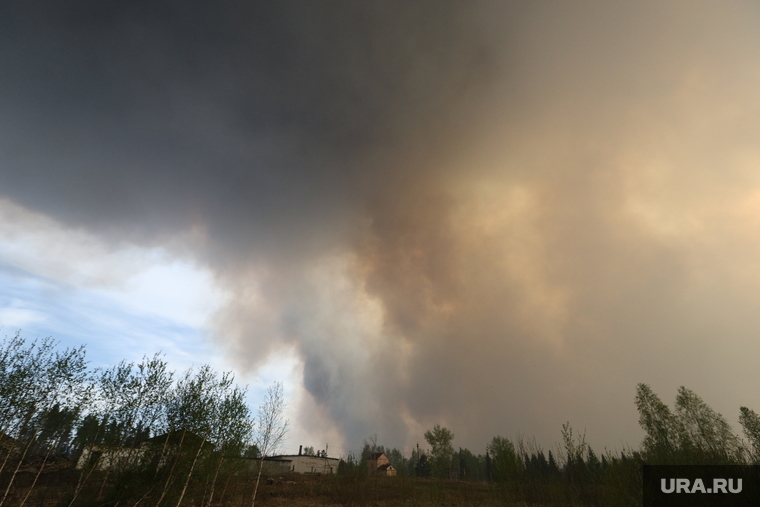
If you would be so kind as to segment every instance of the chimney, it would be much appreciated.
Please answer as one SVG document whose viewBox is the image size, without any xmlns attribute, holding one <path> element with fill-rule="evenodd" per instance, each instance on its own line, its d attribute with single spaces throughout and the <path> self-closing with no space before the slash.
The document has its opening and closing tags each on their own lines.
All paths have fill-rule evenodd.
<svg viewBox="0 0 760 507">
<path fill-rule="evenodd" d="M 298 455 L 300 456 L 302 453 L 302 445 L 299 445 L 299 451 Z"/>
</svg>

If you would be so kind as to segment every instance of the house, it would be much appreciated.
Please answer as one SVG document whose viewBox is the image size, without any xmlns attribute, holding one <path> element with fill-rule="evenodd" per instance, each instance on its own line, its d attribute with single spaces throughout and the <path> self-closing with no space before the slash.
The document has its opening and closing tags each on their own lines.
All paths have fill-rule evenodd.
<svg viewBox="0 0 760 507">
<path fill-rule="evenodd" d="M 18 448 L 19 444 L 18 440 L 15 439 L 0 431 L 0 449 L 8 450 Z"/>
<path fill-rule="evenodd" d="M 396 470 L 389 462 L 389 458 L 383 453 L 373 453 L 367 461 L 368 469 L 368 474 L 371 476 L 396 476 Z"/>
<path fill-rule="evenodd" d="M 379 476 L 396 476 L 396 469 L 388 463 L 378 467 L 375 471 L 374 475 Z"/>
<path fill-rule="evenodd" d="M 9 436 L 2 432 L 0 432 L 0 456 L 6 456 L 10 454 L 15 454 L 19 452 L 21 446 L 19 441 Z"/>
<path fill-rule="evenodd" d="M 201 445 L 206 450 L 213 450 L 214 444 L 200 436 L 188 431 L 181 429 L 153 437 L 144 441 L 140 446 L 142 448 L 151 448 L 164 454 L 168 451 L 176 448 L 180 446 L 184 449 L 192 449 L 197 450 Z"/>
<path fill-rule="evenodd" d="M 81 469 L 85 467 L 94 466 L 97 470 L 122 469 L 138 464 L 148 456 L 159 468 L 165 463 L 168 457 L 174 453 L 181 444 L 183 450 L 191 449 L 196 451 L 200 445 L 207 450 L 214 450 L 214 444 L 191 432 L 183 430 L 176 430 L 171 432 L 156 436 L 143 442 L 137 447 L 129 447 L 98 445 L 92 445 L 85 448 L 76 463 L 76 468 Z"/>
<path fill-rule="evenodd" d="M 288 473 L 311 474 L 336 474 L 338 469 L 339 459 L 326 457 L 303 455 L 278 455 L 280 456 L 264 457 L 264 470 L 269 474 L 284 474 Z"/>
<path fill-rule="evenodd" d="M 81 454 L 75 465 L 75 469 L 82 469 L 86 467 L 93 467 L 97 470 L 102 471 L 117 469 L 123 469 L 133 464 L 139 463 L 145 453 L 146 449 L 114 446 L 98 445 L 90 445 L 82 450 Z"/>
</svg>

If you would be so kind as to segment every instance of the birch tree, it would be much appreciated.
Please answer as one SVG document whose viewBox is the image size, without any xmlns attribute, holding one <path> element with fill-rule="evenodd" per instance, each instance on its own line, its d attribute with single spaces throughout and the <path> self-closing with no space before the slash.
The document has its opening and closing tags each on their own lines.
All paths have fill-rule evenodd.
<svg viewBox="0 0 760 507">
<path fill-rule="evenodd" d="M 235 386 L 225 394 L 223 399 L 218 403 L 216 421 L 213 430 L 212 436 L 216 442 L 218 453 L 216 465 L 214 468 L 207 505 L 211 505 L 214 497 L 216 484 L 225 460 L 229 456 L 240 456 L 251 436 L 253 423 L 249 409 L 245 402 L 246 390 Z"/>
<path fill-rule="evenodd" d="M 454 435 L 451 431 L 446 428 L 436 424 L 432 431 L 426 431 L 424 435 L 425 439 L 431 447 L 431 455 L 433 463 L 433 469 L 436 476 L 441 477 L 447 477 L 451 467 L 451 458 L 454 451 L 452 443 Z"/>
<path fill-rule="evenodd" d="M 749 445 L 747 451 L 747 458 L 750 464 L 760 464 L 760 417 L 755 411 L 743 406 L 740 409 L 740 416 L 739 421 L 743 429 L 745 435 L 749 441 Z"/>
<path fill-rule="evenodd" d="M 278 449 L 287 433 L 288 422 L 284 417 L 284 411 L 286 407 L 282 382 L 274 382 L 268 389 L 263 401 L 258 408 L 255 432 L 255 443 L 259 450 L 259 462 L 251 506 L 254 507 L 257 493 L 264 464 L 264 458 Z"/>
<path fill-rule="evenodd" d="M 210 439 L 221 432 L 222 418 L 232 415 L 226 412 L 234 407 L 225 406 L 225 400 L 230 404 L 242 398 L 242 393 L 237 394 L 235 400 L 229 400 L 231 393 L 235 393 L 233 386 L 234 377 L 231 372 L 226 372 L 219 376 L 209 365 L 203 365 L 195 374 L 191 368 L 179 380 L 167 406 L 167 443 L 171 435 L 180 434 L 179 442 L 173 450 L 173 462 L 157 505 L 165 498 L 172 483 L 181 476 L 184 476 L 184 481 L 177 503 L 178 507 L 186 494 L 192 477 L 202 458 L 205 450 L 213 449 Z M 189 438 L 189 434 L 194 435 L 200 439 Z"/>
<path fill-rule="evenodd" d="M 10 386 L 4 386 L 9 397 L 3 401 L 7 426 L 21 441 L 17 463 L 0 501 L 0 506 L 4 505 L 20 469 L 29 452 L 37 442 L 40 432 L 45 426 L 56 405 L 77 414 L 89 400 L 90 386 L 84 347 L 66 349 L 62 351 L 54 351 L 56 342 L 48 338 L 33 342 L 27 347 L 17 334 L 15 341 L 9 343 L 14 349 L 8 356 L 3 374 L 10 382 Z M 45 465 L 50 454 L 47 452 L 31 488 L 36 485 L 36 481 Z"/>
<path fill-rule="evenodd" d="M 163 413 L 164 402 L 172 384 L 173 373 L 167 371 L 167 363 L 158 352 L 152 357 L 145 356 L 139 363 L 123 361 L 109 369 L 102 371 L 98 377 L 98 400 L 99 404 L 85 420 L 91 427 L 91 434 L 78 436 L 78 444 L 84 448 L 97 444 L 105 444 L 104 454 L 113 456 L 128 448 L 127 454 L 114 470 L 111 465 L 106 472 L 99 495 L 101 495 L 111 474 L 115 472 L 117 476 L 138 465 L 141 457 L 138 447 L 141 439 L 147 437 L 150 429 L 158 422 Z M 96 465 L 94 462 L 91 467 L 83 467 L 72 498 L 69 505 L 73 504 Z"/>
</svg>

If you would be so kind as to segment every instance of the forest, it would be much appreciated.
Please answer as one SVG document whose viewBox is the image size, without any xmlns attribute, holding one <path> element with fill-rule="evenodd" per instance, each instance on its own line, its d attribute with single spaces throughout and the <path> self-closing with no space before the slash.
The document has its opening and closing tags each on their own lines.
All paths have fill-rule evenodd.
<svg viewBox="0 0 760 507">
<path fill-rule="evenodd" d="M 760 463 L 760 415 L 746 407 L 740 407 L 738 419 L 743 435 L 735 434 L 727 420 L 707 405 L 697 394 L 681 386 L 672 409 L 646 384 L 638 384 L 634 400 L 645 437 L 639 448 L 597 452 L 567 423 L 561 427 L 561 441 L 554 450 L 545 450 L 532 438 L 495 436 L 478 451 L 454 446 L 455 433 L 437 424 L 423 435 L 427 446 L 407 453 L 380 445 L 376 436 L 366 439 L 361 453 L 341 456 L 337 475 L 328 477 L 277 477 L 268 472 L 264 458 L 277 452 L 288 428 L 283 416 L 285 402 L 281 383 L 272 384 L 256 414 L 246 404 L 246 389 L 237 385 L 232 373 L 219 373 L 206 365 L 178 374 L 169 370 L 160 353 L 137 362 L 124 361 L 108 369 L 89 368 L 84 347 L 60 349 L 52 338 L 28 341 L 19 334 L 0 342 L 0 506 L 132 506 L 315 505 L 437 505 L 443 503 L 454 505 L 642 505 L 642 464 L 748 465 Z M 372 453 L 385 453 L 396 472 L 396 477 L 371 477 L 367 464 Z M 328 453 L 307 447 L 304 454 L 324 456 Z"/>
</svg>

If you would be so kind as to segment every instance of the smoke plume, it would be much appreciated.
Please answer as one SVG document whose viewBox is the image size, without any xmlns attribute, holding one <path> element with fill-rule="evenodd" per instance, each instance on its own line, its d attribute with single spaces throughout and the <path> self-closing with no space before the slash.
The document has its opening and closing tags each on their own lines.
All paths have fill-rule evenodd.
<svg viewBox="0 0 760 507">
<path fill-rule="evenodd" d="M 480 450 L 493 435 L 533 434 L 546 446 L 557 440 L 564 420 L 587 432 L 592 445 L 638 444 L 633 396 L 636 382 L 647 382 L 666 395 L 687 384 L 732 421 L 740 404 L 760 406 L 755 390 L 760 276 L 756 247 L 760 234 L 760 114 L 760 13 L 752 3 L 645 2 L 621 5 L 598 2 L 553 3 L 419 2 L 134 3 L 79 2 L 74 6 L 4 2 L 0 16 L 0 196 L 97 234 L 114 244 L 164 245 L 209 267 L 233 298 L 214 319 L 215 341 L 240 367 L 252 372 L 277 351 L 292 350 L 302 361 L 307 410 L 318 410 L 323 431 L 337 431 L 351 444 L 374 433 L 391 446 L 414 442 L 436 422 L 452 428 L 460 445 Z"/>
</svg>

